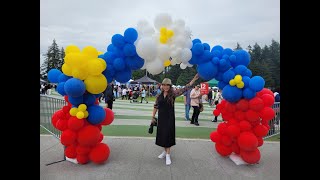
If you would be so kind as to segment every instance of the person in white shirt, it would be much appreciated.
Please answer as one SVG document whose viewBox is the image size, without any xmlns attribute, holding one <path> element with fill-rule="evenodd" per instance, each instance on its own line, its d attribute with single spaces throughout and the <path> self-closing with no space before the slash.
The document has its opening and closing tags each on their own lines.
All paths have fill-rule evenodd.
<svg viewBox="0 0 320 180">
<path fill-rule="evenodd" d="M 219 89 L 214 100 L 215 105 L 216 107 L 218 103 L 219 104 L 223 99 L 222 95 L 222 91 L 223 90 Z M 217 117 L 219 116 L 215 116 L 213 120 L 211 121 L 213 122 L 217 122 Z"/>
<path fill-rule="evenodd" d="M 125 97 L 126 100 L 127 98 L 126 94 L 127 90 L 126 88 L 123 88 L 122 93 L 122 101 Z"/>
<path fill-rule="evenodd" d="M 145 103 L 148 103 L 148 100 L 146 98 L 146 92 L 144 87 L 142 87 L 141 94 L 141 102 L 139 103 L 142 103 L 143 99 L 147 102 Z"/>
<path fill-rule="evenodd" d="M 192 118 L 190 124 L 195 124 L 193 125 L 199 126 L 198 119 L 198 117 L 200 113 L 200 100 L 202 96 L 202 94 L 200 92 L 200 85 L 196 85 L 194 88 L 190 93 L 191 102 L 190 103 L 193 108 L 193 113 Z"/>
</svg>

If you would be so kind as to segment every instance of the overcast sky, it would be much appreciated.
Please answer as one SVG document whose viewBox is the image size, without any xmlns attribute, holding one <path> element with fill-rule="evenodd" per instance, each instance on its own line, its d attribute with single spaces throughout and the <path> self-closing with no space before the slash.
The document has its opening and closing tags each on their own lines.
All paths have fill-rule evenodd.
<svg viewBox="0 0 320 180">
<path fill-rule="evenodd" d="M 111 43 L 111 39 L 114 34 L 123 34 L 125 29 L 136 26 L 138 21 L 144 19 L 148 20 L 153 26 L 153 21 L 156 15 L 160 13 L 166 13 L 170 14 L 173 20 L 178 19 L 183 19 L 192 32 L 192 39 L 198 38 L 203 42 L 209 43 L 211 47 L 215 45 L 220 45 L 226 48 L 235 48 L 237 41 L 244 48 L 257 42 L 261 46 L 270 45 L 272 38 L 280 43 L 280 0 L 40 0 L 40 55 L 46 52 L 49 47 L 55 38 L 59 48 L 72 44 L 76 45 L 81 48 L 91 45 L 101 51 L 105 52 L 107 46 Z"/>
</svg>

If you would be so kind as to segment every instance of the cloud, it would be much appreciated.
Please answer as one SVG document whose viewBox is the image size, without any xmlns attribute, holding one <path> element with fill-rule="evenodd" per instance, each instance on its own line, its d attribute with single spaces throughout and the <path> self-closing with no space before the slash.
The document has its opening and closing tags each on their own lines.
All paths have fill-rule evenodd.
<svg viewBox="0 0 320 180">
<path fill-rule="evenodd" d="M 170 14 L 173 19 L 183 19 L 190 28 L 192 32 L 193 38 L 198 38 L 212 46 L 219 44 L 227 48 L 235 48 L 237 41 L 244 48 L 257 42 L 261 46 L 270 45 L 272 38 L 280 43 L 280 4 L 279 0 L 243 0 L 239 1 L 235 0 L 199 0 L 195 1 L 175 0 L 163 0 L 159 1 L 147 0 L 94 0 L 86 1 L 70 0 L 66 1 L 62 0 L 40 0 L 40 53 L 45 53 L 55 38 L 59 48 L 64 47 L 70 44 L 74 44 L 82 48 L 89 45 L 96 47 L 100 51 L 105 52 L 107 46 L 111 43 L 111 39 L 114 34 L 123 34 L 125 30 L 130 27 L 135 27 L 139 20 L 145 19 L 152 23 L 155 16 L 159 13 L 165 12 Z"/>
</svg>

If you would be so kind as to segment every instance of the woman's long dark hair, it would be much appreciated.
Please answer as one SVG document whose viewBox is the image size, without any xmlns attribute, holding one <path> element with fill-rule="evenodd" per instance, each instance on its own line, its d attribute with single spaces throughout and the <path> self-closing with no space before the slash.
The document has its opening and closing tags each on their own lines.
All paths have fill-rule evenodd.
<svg viewBox="0 0 320 180">
<path fill-rule="evenodd" d="M 168 104 L 169 103 L 173 106 L 174 105 L 175 97 L 173 89 L 171 85 L 170 84 L 170 89 L 168 90 L 167 99 Z M 162 93 L 163 95 L 164 91 L 162 88 Z"/>
</svg>

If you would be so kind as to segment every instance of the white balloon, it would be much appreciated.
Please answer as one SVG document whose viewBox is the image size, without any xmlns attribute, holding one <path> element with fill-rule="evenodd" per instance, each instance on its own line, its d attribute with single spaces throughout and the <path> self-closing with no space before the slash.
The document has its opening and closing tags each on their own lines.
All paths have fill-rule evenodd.
<svg viewBox="0 0 320 180">
<path fill-rule="evenodd" d="M 177 53 L 176 47 L 175 49 L 171 49 L 170 53 L 170 57 L 173 58 L 175 58 L 175 60 L 178 55 L 178 51 Z"/>
<path fill-rule="evenodd" d="M 176 36 L 174 39 L 174 44 L 179 47 L 183 48 L 184 47 L 186 42 L 185 43 L 186 40 L 183 36 L 179 35 L 180 36 Z"/>
<path fill-rule="evenodd" d="M 147 71 L 153 75 L 155 75 L 161 73 L 164 69 L 163 61 L 159 60 L 161 59 L 156 58 L 156 59 L 152 61 L 147 63 L 146 66 Z"/>
<path fill-rule="evenodd" d="M 170 49 L 168 45 L 162 44 L 159 43 L 158 46 L 157 50 L 158 54 L 157 56 L 162 60 L 168 60 L 170 56 Z"/>
<path fill-rule="evenodd" d="M 178 64 L 177 59 L 176 58 L 172 58 L 171 61 L 171 65 L 175 65 Z"/>
<path fill-rule="evenodd" d="M 188 62 L 187 65 L 188 67 L 192 67 L 193 65 Z"/>
<path fill-rule="evenodd" d="M 183 63 L 181 63 L 180 66 L 181 69 L 186 69 L 187 65 Z"/>
<path fill-rule="evenodd" d="M 189 38 L 187 38 L 185 42 L 185 44 L 184 48 L 186 48 L 191 49 L 193 45 L 192 40 Z"/>
<path fill-rule="evenodd" d="M 185 48 L 181 50 L 181 58 L 180 58 L 183 63 L 188 63 L 188 62 L 191 58 L 192 57 L 192 53 L 190 49 L 186 48 Z"/>
<path fill-rule="evenodd" d="M 154 25 L 156 29 L 160 30 L 161 27 L 169 27 L 172 23 L 172 19 L 170 15 L 166 13 L 160 13 L 162 14 L 158 14 L 155 18 L 154 21 Z"/>
<path fill-rule="evenodd" d="M 176 20 L 172 23 L 179 27 L 184 28 L 185 26 L 185 21 L 181 19 L 178 19 Z"/>
<path fill-rule="evenodd" d="M 157 53 L 157 45 L 154 40 L 151 37 L 148 37 L 140 39 L 138 43 L 137 42 L 136 50 L 137 54 L 142 58 L 146 60 L 146 59 L 150 59 L 151 60 L 155 58 Z"/>
<path fill-rule="evenodd" d="M 146 69 L 146 64 L 149 63 L 145 60 L 143 66 L 139 69 L 143 70 Z"/>
</svg>

